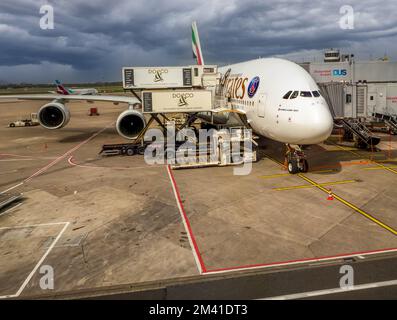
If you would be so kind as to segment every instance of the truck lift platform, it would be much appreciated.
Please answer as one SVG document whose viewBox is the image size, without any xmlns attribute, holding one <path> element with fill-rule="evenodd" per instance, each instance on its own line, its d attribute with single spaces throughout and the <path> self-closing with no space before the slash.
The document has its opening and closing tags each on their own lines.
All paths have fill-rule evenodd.
<svg viewBox="0 0 397 320">
<path fill-rule="evenodd" d="M 356 141 L 358 148 L 363 149 L 369 149 L 373 150 L 375 146 L 379 144 L 381 140 L 380 137 L 374 136 L 370 130 L 361 122 L 355 119 L 350 119 L 340 118 L 333 121 L 338 125 L 341 126 L 345 129 L 344 139 L 348 140 L 352 140 Z"/>
<path fill-rule="evenodd" d="M 140 154 L 143 155 L 145 150 L 145 145 L 134 143 L 126 143 L 122 144 L 106 144 L 102 146 L 102 150 L 98 153 L 101 155 L 110 156 L 119 155 L 123 155 L 132 156 L 136 154 Z"/>
<path fill-rule="evenodd" d="M 146 124 L 144 128 L 139 134 L 131 143 L 113 144 L 107 144 L 103 145 L 99 155 L 110 156 L 119 155 L 123 155 L 132 156 L 136 154 L 143 155 L 146 148 L 152 142 L 145 142 L 143 139 L 145 134 L 155 120 L 160 126 L 165 134 L 167 133 L 166 123 L 171 121 L 163 114 L 156 114 L 152 113 L 154 114 L 150 114 L 150 119 Z M 185 120 L 182 124 L 176 125 L 175 122 L 176 133 L 186 127 L 190 127 L 193 122 L 197 119 L 196 114 L 198 113 L 192 113 L 187 116 Z M 160 120 L 159 115 L 163 118 L 163 121 Z"/>
<path fill-rule="evenodd" d="M 217 66 L 205 66 L 157 67 L 123 67 L 123 88 L 130 91 L 140 102 L 129 108 L 140 111 L 146 118 L 143 130 L 129 143 L 103 145 L 100 155 L 125 155 L 144 154 L 147 147 L 153 143 L 144 139 L 146 133 L 155 121 L 163 131 L 165 141 L 177 134 L 186 128 L 191 129 L 195 132 L 195 138 L 184 136 L 187 141 L 178 141 L 173 137 L 171 145 L 164 144 L 153 152 L 165 152 L 158 157 L 164 157 L 175 160 L 175 168 L 215 165 L 235 165 L 247 162 L 256 161 L 256 153 L 251 146 L 256 144 L 251 135 L 243 129 L 250 126 L 244 122 L 241 115 L 237 114 L 237 122 L 229 122 L 229 112 L 226 116 L 222 113 L 231 111 L 226 106 L 229 101 L 224 91 L 226 77 L 218 73 Z M 198 119 L 210 124 L 210 128 L 219 130 L 210 137 L 212 143 L 198 141 L 199 135 L 193 123 Z M 174 114 L 185 114 L 184 122 L 171 121 L 166 117 Z M 223 128 L 224 125 L 244 125 L 239 128 Z M 183 144 L 190 141 L 189 147 Z M 141 90 L 140 95 L 134 90 Z M 174 126 L 167 126 L 170 122 Z M 197 152 L 192 152 L 193 148 Z"/>
</svg>

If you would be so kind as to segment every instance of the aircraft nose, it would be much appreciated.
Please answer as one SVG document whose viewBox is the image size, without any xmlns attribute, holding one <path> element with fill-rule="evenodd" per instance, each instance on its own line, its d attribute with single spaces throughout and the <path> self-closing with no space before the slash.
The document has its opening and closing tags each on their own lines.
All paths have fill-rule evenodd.
<svg viewBox="0 0 397 320">
<path fill-rule="evenodd" d="M 320 143 L 324 141 L 331 135 L 333 128 L 333 118 L 331 114 L 328 106 L 326 102 L 324 101 L 315 106 L 313 111 L 310 115 L 309 120 L 308 118 L 307 125 L 310 127 L 312 144 Z"/>
</svg>

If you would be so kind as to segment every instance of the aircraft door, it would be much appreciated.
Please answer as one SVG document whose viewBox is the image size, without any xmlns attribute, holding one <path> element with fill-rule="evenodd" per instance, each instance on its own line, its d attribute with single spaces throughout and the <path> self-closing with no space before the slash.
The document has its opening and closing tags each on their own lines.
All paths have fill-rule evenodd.
<svg viewBox="0 0 397 320">
<path fill-rule="evenodd" d="M 266 94 L 260 94 L 259 97 L 258 101 L 258 105 L 257 110 L 258 116 L 263 118 L 265 117 L 266 99 Z"/>
</svg>

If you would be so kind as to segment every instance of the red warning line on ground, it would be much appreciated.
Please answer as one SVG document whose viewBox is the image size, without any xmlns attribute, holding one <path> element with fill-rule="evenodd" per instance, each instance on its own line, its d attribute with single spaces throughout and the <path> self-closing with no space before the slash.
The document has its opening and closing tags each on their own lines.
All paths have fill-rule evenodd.
<svg viewBox="0 0 397 320">
<path fill-rule="evenodd" d="M 209 269 L 206 268 L 204 261 L 200 253 L 198 245 L 196 240 L 189 220 L 181 200 L 180 193 L 170 166 L 168 164 L 167 169 L 173 188 L 176 200 L 190 241 L 193 253 L 195 257 L 200 273 L 204 275 L 209 274 L 223 273 L 266 268 L 299 264 L 321 262 L 337 259 L 371 255 L 385 253 L 397 252 L 397 248 L 391 248 L 368 251 L 364 251 L 340 254 L 315 258 L 309 258 L 292 260 L 270 263 L 246 265 L 225 268 Z"/>
<path fill-rule="evenodd" d="M 68 156 L 72 153 L 91 140 L 97 136 L 105 130 L 114 124 L 114 122 L 113 122 L 97 132 L 93 134 L 87 139 L 83 141 L 74 147 L 48 164 L 44 167 L 39 170 L 23 181 L 25 183 L 29 181 L 33 178 L 43 173 Z"/>
<path fill-rule="evenodd" d="M 185 229 L 188 235 L 189 241 L 192 248 L 193 254 L 196 261 L 196 264 L 199 270 L 200 274 L 206 273 L 207 271 L 203 259 L 201 255 L 198 247 L 197 242 L 193 233 L 190 222 L 185 211 L 180 195 L 179 190 L 177 185 L 173 174 L 170 165 L 167 165 L 167 171 L 169 175 L 175 196 Z"/>
<path fill-rule="evenodd" d="M 315 262 L 324 262 L 324 261 L 361 256 L 373 255 L 375 254 L 386 253 L 397 252 L 397 248 L 391 248 L 389 249 L 385 249 L 369 251 L 365 251 L 334 255 L 330 256 L 326 256 L 315 258 L 311 258 L 291 260 L 287 261 L 270 263 L 266 264 L 257 264 L 241 266 L 227 268 L 223 268 L 207 270 L 206 274 L 227 272 L 236 271 L 250 270 L 271 267 L 282 266 Z"/>
<path fill-rule="evenodd" d="M 27 156 L 15 154 L 4 153 L 0 153 L 0 157 L 12 157 L 27 158 L 31 158 L 31 156 Z"/>
</svg>

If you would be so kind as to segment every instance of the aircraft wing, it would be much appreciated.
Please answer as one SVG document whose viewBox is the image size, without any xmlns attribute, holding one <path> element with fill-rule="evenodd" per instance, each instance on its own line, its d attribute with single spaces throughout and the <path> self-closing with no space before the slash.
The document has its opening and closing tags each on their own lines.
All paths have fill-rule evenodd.
<svg viewBox="0 0 397 320">
<path fill-rule="evenodd" d="M 7 99 L 30 100 L 61 100 L 66 102 L 74 100 L 91 101 L 105 101 L 119 103 L 125 103 L 130 104 L 141 103 L 136 97 L 120 96 L 95 95 L 70 95 L 38 94 L 33 94 L 31 95 L 0 95 L 0 99 Z"/>
</svg>

